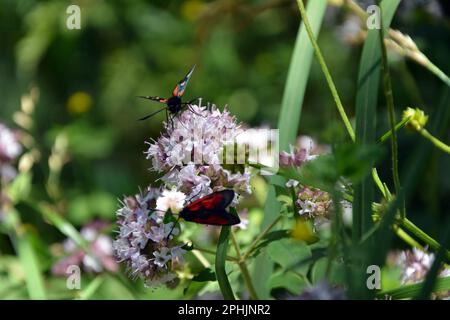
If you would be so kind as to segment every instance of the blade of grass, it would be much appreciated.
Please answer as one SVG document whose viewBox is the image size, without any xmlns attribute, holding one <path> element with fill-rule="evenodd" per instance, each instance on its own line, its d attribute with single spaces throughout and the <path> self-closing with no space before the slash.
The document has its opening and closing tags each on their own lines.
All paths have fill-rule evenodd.
<svg viewBox="0 0 450 320">
<path fill-rule="evenodd" d="M 37 300 L 41 300 L 46 299 L 46 294 L 44 286 L 44 282 L 39 262 L 32 244 L 30 236 L 26 230 L 22 227 L 16 228 L 16 235 L 12 238 L 21 264 L 24 269 L 26 285 L 30 299 Z M 19 215 L 14 209 L 9 214 Z"/>
<path fill-rule="evenodd" d="M 356 142 L 367 145 L 375 143 L 376 127 L 376 109 L 378 101 L 378 96 L 380 77 L 381 50 L 380 46 L 378 30 L 368 30 L 368 34 L 364 44 L 359 67 L 356 101 Z M 353 207 L 354 212 L 353 221 L 353 237 L 355 242 L 359 241 L 362 235 L 369 230 L 372 223 L 371 212 L 371 204 L 373 200 L 373 181 L 370 177 L 366 177 L 355 189 L 355 197 Z M 396 9 L 398 7 L 400 0 L 382 1 L 383 27 L 388 28 L 391 22 Z"/>
<path fill-rule="evenodd" d="M 91 251 L 90 250 L 87 245 L 86 241 L 75 227 L 63 218 L 57 213 L 47 206 L 43 205 L 36 206 L 32 204 L 38 211 L 42 213 L 44 217 L 50 221 L 58 230 L 69 238 L 73 240 L 78 246 L 82 248 L 87 252 Z"/>
<path fill-rule="evenodd" d="M 372 168 L 372 176 L 368 175 L 361 182 L 355 186 L 355 192 L 353 206 L 353 219 L 352 234 L 353 246 L 351 250 L 353 258 L 353 267 L 346 268 L 350 296 L 359 299 L 363 298 L 370 299 L 372 294 L 365 285 L 366 269 L 371 262 L 374 243 L 372 237 L 362 239 L 364 235 L 369 234 L 370 230 L 377 230 L 372 228 L 373 224 L 372 215 L 372 206 L 374 195 L 374 187 L 376 183 L 385 196 L 387 191 L 379 178 L 376 168 Z M 363 48 L 359 66 L 356 100 L 356 120 L 355 143 L 368 146 L 375 144 L 376 130 L 376 120 L 380 74 L 381 52 L 378 29 L 369 30 Z M 384 28 L 388 28 L 400 0 L 388 1 L 381 2 Z M 395 216 L 393 214 L 392 223 Z"/>
<path fill-rule="evenodd" d="M 46 293 L 44 285 L 44 281 L 39 263 L 38 258 L 32 244 L 32 240 L 28 231 L 24 225 L 22 225 L 19 212 L 12 208 L 8 213 L 6 218 L 3 222 L 7 230 L 21 264 L 24 270 L 27 291 L 30 298 L 38 300 L 46 299 Z"/>
<path fill-rule="evenodd" d="M 18 255 L 25 272 L 26 278 L 26 284 L 29 295 L 31 299 L 41 300 L 46 298 L 43 279 L 36 254 L 31 244 L 29 236 L 27 234 L 23 234 L 17 237 L 17 249 Z"/>
<path fill-rule="evenodd" d="M 315 55 L 319 63 L 328 85 L 336 105 L 336 106 L 348 133 L 352 141 L 355 141 L 355 134 L 350 122 L 347 116 L 344 108 L 331 75 L 326 64 L 320 49 L 316 41 L 315 36 L 310 23 L 304 7 L 303 0 L 297 0 L 297 2 L 304 25 L 310 41 L 313 47 Z"/>
<path fill-rule="evenodd" d="M 227 300 L 235 300 L 235 298 L 230 284 L 226 272 L 225 265 L 226 261 L 228 244 L 229 240 L 230 232 L 230 226 L 222 226 L 217 247 L 215 262 L 215 268 L 217 280 L 224 299 Z"/>
<path fill-rule="evenodd" d="M 284 91 L 278 125 L 280 137 L 279 138 L 281 150 L 286 150 L 289 146 L 289 144 L 295 141 L 297 134 L 304 96 L 310 72 L 313 54 L 313 48 L 308 38 L 308 35 L 303 24 L 301 24 L 297 37 L 289 68 L 287 79 Z M 327 4 L 327 0 L 317 0 L 308 2 L 307 14 L 309 18 L 312 31 L 315 36 L 318 35 Z"/>
<path fill-rule="evenodd" d="M 422 289 L 424 283 L 415 283 L 417 284 L 406 285 L 395 289 L 384 291 L 379 292 L 376 296 L 382 299 L 386 297 L 390 297 L 393 299 L 404 299 L 411 298 L 417 295 Z M 450 290 L 450 277 L 441 278 L 437 279 L 436 283 L 433 290 L 435 292 Z"/>
</svg>

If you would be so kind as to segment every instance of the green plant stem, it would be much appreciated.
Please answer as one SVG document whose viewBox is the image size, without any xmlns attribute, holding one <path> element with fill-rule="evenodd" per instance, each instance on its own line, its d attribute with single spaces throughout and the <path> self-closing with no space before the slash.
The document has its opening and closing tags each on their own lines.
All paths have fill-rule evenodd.
<svg viewBox="0 0 450 320">
<path fill-rule="evenodd" d="M 304 7 L 303 0 L 297 0 L 298 7 L 309 38 L 313 47 L 314 51 L 325 77 L 337 107 L 339 113 L 343 121 L 349 135 L 353 142 L 355 139 L 355 134 L 352 126 L 346 114 L 343 106 L 332 78 L 324 59 L 320 49 L 315 39 L 314 34 L 311 27 Z"/>
<path fill-rule="evenodd" d="M 440 79 L 448 86 L 450 87 L 450 77 L 448 76 L 439 68 L 427 58 L 427 62 L 424 65 L 428 70 L 434 74 Z"/>
<path fill-rule="evenodd" d="M 398 168 L 398 147 L 396 131 L 395 126 L 395 111 L 391 79 L 389 71 L 387 53 L 386 47 L 384 41 L 384 30 L 382 26 L 379 31 L 380 44 L 382 55 L 382 61 L 381 68 L 383 75 L 384 92 L 387 105 L 388 108 L 389 122 L 391 130 L 391 142 L 392 164 L 392 168 L 395 191 L 398 196 L 401 188 Z M 402 218 L 406 217 L 405 216 L 405 207 L 403 203 L 402 210 L 400 210 Z"/>
<path fill-rule="evenodd" d="M 412 247 L 414 247 L 422 250 L 424 249 L 422 245 L 419 243 L 402 229 L 399 227 L 395 225 L 394 228 L 394 230 L 397 236 Z"/>
<path fill-rule="evenodd" d="M 434 251 L 438 251 L 441 247 L 441 245 L 434 239 L 422 230 L 409 220 L 407 218 L 399 220 L 398 224 L 413 234 L 427 245 Z M 450 261 L 450 251 L 446 249 L 445 256 L 448 264 Z"/>
<path fill-rule="evenodd" d="M 231 231 L 231 239 L 237 255 L 239 259 L 238 264 L 238 265 L 240 269 L 245 283 L 250 295 L 251 300 L 257 300 L 259 299 L 257 293 L 255 289 L 245 261 L 242 258 L 238 243 L 234 233 L 232 229 Z"/>
<path fill-rule="evenodd" d="M 376 168 L 372 168 L 372 176 L 375 183 L 378 187 L 385 198 L 386 198 L 386 190 L 385 192 L 384 187 L 382 182 L 379 176 Z"/>
<path fill-rule="evenodd" d="M 445 152 L 449 154 L 450 154 L 450 146 L 449 146 L 438 139 L 431 134 L 424 128 L 419 131 L 421 135 L 429 140 L 433 143 L 433 145 Z"/>
<path fill-rule="evenodd" d="M 222 226 L 217 247 L 216 255 L 215 260 L 215 268 L 217 280 L 222 294 L 225 300 L 236 300 L 230 284 L 227 276 L 225 267 L 227 251 L 230 232 L 231 226 Z"/>
<path fill-rule="evenodd" d="M 402 128 L 409 122 L 410 118 L 407 117 L 403 119 L 395 125 L 395 131 L 397 131 Z M 378 143 L 382 143 L 388 139 L 390 136 L 391 138 L 392 130 L 390 130 L 383 134 L 377 141 Z"/>
<path fill-rule="evenodd" d="M 243 260 L 246 260 L 248 257 L 253 251 L 259 242 L 281 219 L 281 216 L 279 216 L 268 226 L 267 226 L 265 230 L 252 242 L 247 250 L 242 257 Z"/>
</svg>

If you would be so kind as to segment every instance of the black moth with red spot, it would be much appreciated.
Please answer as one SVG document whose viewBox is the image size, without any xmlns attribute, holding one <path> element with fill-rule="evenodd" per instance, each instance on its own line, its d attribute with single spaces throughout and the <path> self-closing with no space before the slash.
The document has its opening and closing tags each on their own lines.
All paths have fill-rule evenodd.
<svg viewBox="0 0 450 320">
<path fill-rule="evenodd" d="M 223 191 L 214 192 L 195 201 L 189 204 L 180 212 L 179 216 L 185 220 L 201 224 L 227 226 L 241 223 L 239 217 L 230 213 L 225 210 L 228 205 L 233 201 L 235 194 L 233 190 L 221 190 Z"/>
</svg>

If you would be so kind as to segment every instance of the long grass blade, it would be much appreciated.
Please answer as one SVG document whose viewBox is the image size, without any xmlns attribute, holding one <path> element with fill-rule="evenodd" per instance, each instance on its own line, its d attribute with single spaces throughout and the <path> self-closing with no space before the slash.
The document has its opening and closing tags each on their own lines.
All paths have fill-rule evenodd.
<svg viewBox="0 0 450 320">
<path fill-rule="evenodd" d="M 378 29 L 369 30 L 364 45 L 359 66 L 356 100 L 356 142 L 361 144 L 368 145 L 375 143 L 376 129 L 376 109 L 378 102 L 378 95 L 380 78 L 381 56 L 381 52 Z M 371 204 L 373 200 L 373 181 L 371 177 L 366 177 L 360 184 L 355 187 L 355 197 L 353 207 L 353 227 L 352 231 L 355 242 L 359 241 L 361 237 L 371 226 Z M 391 22 L 396 9 L 401 1 L 399 0 L 385 1 L 381 2 L 384 28 L 388 28 Z"/>
<path fill-rule="evenodd" d="M 384 291 L 379 292 L 376 296 L 380 298 L 405 299 L 412 298 L 416 296 L 422 289 L 424 283 L 419 283 L 415 284 L 407 285 L 395 289 Z M 441 278 L 437 279 L 434 287 L 433 292 L 445 291 L 450 290 L 450 277 Z"/>
<path fill-rule="evenodd" d="M 301 24 L 296 41 L 288 72 L 287 80 L 285 86 L 278 123 L 279 133 L 280 149 L 284 150 L 289 147 L 289 143 L 293 143 L 296 139 L 306 87 L 310 72 L 313 55 L 313 48 L 308 38 L 308 35 L 303 24 Z M 327 4 L 327 0 L 316 0 L 308 2 L 307 12 L 313 33 L 317 37 L 320 29 Z"/>
<path fill-rule="evenodd" d="M 376 134 L 376 118 L 380 77 L 381 59 L 381 48 L 379 38 L 379 29 L 368 30 L 368 34 L 364 44 L 359 66 L 359 70 L 357 83 L 356 106 L 356 120 L 355 143 L 368 146 L 375 144 Z M 371 248 L 373 244 L 372 238 L 365 240 L 361 245 L 361 240 L 364 234 L 368 233 L 371 229 L 373 225 L 372 218 L 372 206 L 374 195 L 374 189 L 375 183 L 382 184 L 374 168 L 373 177 L 368 175 L 361 182 L 355 186 L 355 193 L 353 205 L 353 220 L 352 237 L 354 245 L 352 249 L 352 254 L 355 258 L 353 270 L 347 270 L 347 277 L 350 282 L 350 296 L 357 298 L 371 298 L 371 293 L 366 288 L 364 279 L 367 275 L 365 270 L 372 262 L 369 263 Z M 383 28 L 389 28 L 392 18 L 401 0 L 385 0 L 381 2 L 381 8 Z M 394 219 L 394 213 L 390 218 Z"/>
</svg>

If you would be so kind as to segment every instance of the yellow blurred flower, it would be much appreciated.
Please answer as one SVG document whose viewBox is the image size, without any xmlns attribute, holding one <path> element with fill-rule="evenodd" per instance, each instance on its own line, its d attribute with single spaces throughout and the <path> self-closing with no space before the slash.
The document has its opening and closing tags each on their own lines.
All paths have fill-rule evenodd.
<svg viewBox="0 0 450 320">
<path fill-rule="evenodd" d="M 296 224 L 291 233 L 292 238 L 296 239 L 297 240 L 301 240 L 308 244 L 314 243 L 318 241 L 318 237 L 315 234 L 311 225 L 311 223 L 303 219 L 297 219 Z"/>
<path fill-rule="evenodd" d="M 197 19 L 204 7 L 204 5 L 203 1 L 197 0 L 191 0 L 184 2 L 181 8 L 181 13 L 184 18 L 189 21 L 194 21 Z"/>
<path fill-rule="evenodd" d="M 82 114 L 88 112 L 91 108 L 93 103 L 93 99 L 92 98 L 88 93 L 80 91 L 73 93 L 69 98 L 67 102 L 67 108 L 70 113 L 75 114 Z"/>
</svg>

